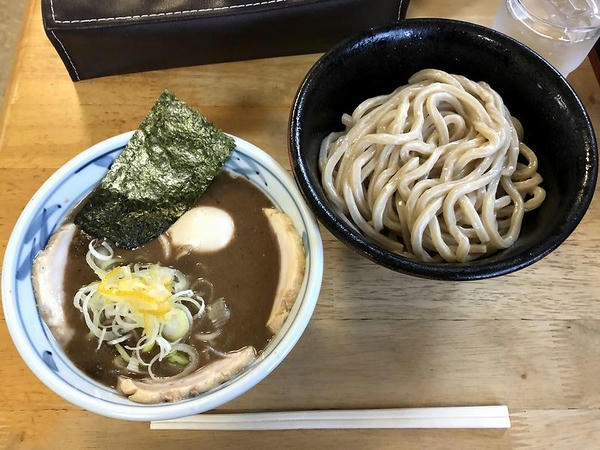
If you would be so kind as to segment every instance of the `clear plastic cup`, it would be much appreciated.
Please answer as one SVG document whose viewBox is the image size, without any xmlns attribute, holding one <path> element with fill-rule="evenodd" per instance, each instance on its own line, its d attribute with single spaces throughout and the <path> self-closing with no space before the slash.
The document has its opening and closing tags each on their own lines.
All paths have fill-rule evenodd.
<svg viewBox="0 0 600 450">
<path fill-rule="evenodd" d="M 494 22 L 493 28 L 510 36 L 520 41 L 534 50 L 545 58 L 552 64 L 565 76 L 578 67 L 587 55 L 600 35 L 600 0 L 502 0 L 501 4 Z"/>
</svg>

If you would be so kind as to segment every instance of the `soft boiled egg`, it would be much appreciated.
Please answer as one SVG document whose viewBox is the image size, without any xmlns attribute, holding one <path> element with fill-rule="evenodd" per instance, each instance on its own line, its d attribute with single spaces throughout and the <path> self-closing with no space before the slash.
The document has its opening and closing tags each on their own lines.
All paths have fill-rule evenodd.
<svg viewBox="0 0 600 450">
<path fill-rule="evenodd" d="M 206 206 L 200 206 L 191 209 L 184 214 L 169 228 L 167 232 L 173 245 L 190 247 L 197 252 L 214 252 L 225 248 L 233 238 L 235 229 L 235 225 L 231 216 L 224 210 L 216 207 Z"/>
</svg>

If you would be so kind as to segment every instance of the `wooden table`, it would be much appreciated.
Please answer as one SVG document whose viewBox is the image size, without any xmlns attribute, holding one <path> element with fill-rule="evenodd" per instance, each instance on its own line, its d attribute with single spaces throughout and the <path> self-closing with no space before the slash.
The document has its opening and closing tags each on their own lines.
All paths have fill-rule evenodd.
<svg viewBox="0 0 600 450">
<path fill-rule="evenodd" d="M 342 246 L 324 228 L 325 270 L 321 295 L 312 321 L 295 349 L 273 373 L 251 391 L 220 409 L 226 411 L 332 408 L 363 408 L 509 404 L 513 426 L 510 431 L 428 430 L 390 430 L 251 432 L 206 432 L 150 431 L 148 424 L 122 422 L 101 417 L 72 406 L 43 385 L 26 367 L 9 338 L 4 318 L 0 315 L 0 447 L 17 448 L 298 448 L 392 448 L 421 446 L 431 448 L 504 448 L 526 446 L 534 448 L 597 448 L 600 437 L 600 268 L 598 263 L 600 208 L 598 195 L 581 225 L 558 250 L 534 266 L 499 279 L 468 283 L 433 282 L 400 275 L 375 265 Z M 291 57 L 170 70 L 104 78 L 73 84 L 42 30 L 39 0 L 29 4 L 0 128 L 0 243 L 3 253 L 9 234 L 24 205 L 47 177 L 70 158 L 100 140 L 136 127 L 164 87 L 168 88 L 210 117 L 218 126 L 265 149 L 287 168 L 286 128 L 291 101 L 301 80 L 318 55 Z M 438 16 L 460 18 L 490 26 L 498 2 L 413 0 L 408 16 Z M 596 129 L 600 129 L 600 91 L 588 61 L 568 78 L 588 108 Z"/>
</svg>

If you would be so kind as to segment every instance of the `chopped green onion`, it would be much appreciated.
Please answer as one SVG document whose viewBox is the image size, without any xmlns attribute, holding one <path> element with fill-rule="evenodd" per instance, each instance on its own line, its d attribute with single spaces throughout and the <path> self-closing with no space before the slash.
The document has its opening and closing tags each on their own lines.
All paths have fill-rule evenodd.
<svg viewBox="0 0 600 450">
<path fill-rule="evenodd" d="M 156 341 L 152 341 L 152 342 L 142 348 L 142 352 L 146 353 L 150 352 L 153 349 L 155 342 Z"/>
<path fill-rule="evenodd" d="M 170 363 L 185 366 L 189 364 L 189 359 L 185 353 L 177 351 L 170 353 L 167 358 Z"/>
<path fill-rule="evenodd" d="M 130 360 L 130 357 L 122 346 L 118 343 L 114 345 L 116 346 L 115 347 L 119 353 L 122 358 L 127 362 L 131 361 Z"/>
</svg>

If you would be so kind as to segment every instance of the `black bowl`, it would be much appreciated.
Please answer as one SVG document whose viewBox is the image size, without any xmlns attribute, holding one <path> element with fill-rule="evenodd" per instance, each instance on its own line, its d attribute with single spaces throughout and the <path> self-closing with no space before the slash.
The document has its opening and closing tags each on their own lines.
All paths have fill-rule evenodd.
<svg viewBox="0 0 600 450">
<path fill-rule="evenodd" d="M 473 280 L 503 275 L 530 265 L 548 254 L 567 238 L 585 214 L 593 194 L 597 176 L 597 147 L 593 129 L 584 107 L 566 80 L 540 56 L 522 44 L 496 31 L 469 23 L 440 19 L 410 19 L 394 25 L 370 31 L 340 44 L 317 61 L 299 88 L 291 114 L 289 133 L 289 155 L 295 178 L 310 206 L 321 222 L 340 240 L 375 262 L 393 270 L 424 277 L 449 280 Z M 547 197 L 541 208 L 525 215 L 521 234 L 515 245 L 486 258 L 467 263 L 427 263 L 415 261 L 388 251 L 351 228 L 334 212 L 321 187 L 317 161 L 321 140 L 331 131 L 344 129 L 339 120 L 344 112 L 349 113 L 364 99 L 389 92 L 406 82 L 410 75 L 424 68 L 436 68 L 465 76 L 476 81 L 485 81 L 502 96 L 511 113 L 522 122 L 525 132 L 524 140 L 536 153 L 539 159 L 539 173 L 543 176 Z"/>
</svg>

